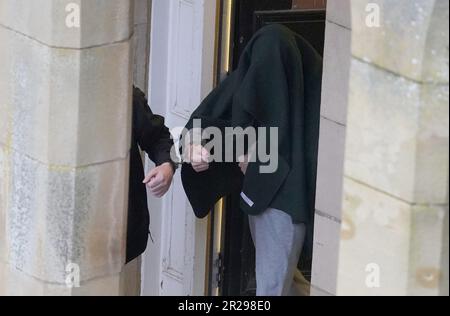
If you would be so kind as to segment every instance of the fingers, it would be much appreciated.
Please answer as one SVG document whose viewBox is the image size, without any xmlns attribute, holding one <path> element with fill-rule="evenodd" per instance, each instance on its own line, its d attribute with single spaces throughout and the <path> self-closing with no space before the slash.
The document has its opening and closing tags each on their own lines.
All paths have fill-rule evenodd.
<svg viewBox="0 0 450 316">
<path fill-rule="evenodd" d="M 162 175 L 159 174 L 152 178 L 152 179 L 148 184 L 149 188 L 153 190 L 158 188 L 164 184 L 164 177 L 163 179 Z"/>
<path fill-rule="evenodd" d="M 170 183 L 167 183 L 167 181 L 155 178 L 149 185 L 150 189 L 153 195 L 159 198 L 163 196 L 168 190 L 170 187 Z"/>
<path fill-rule="evenodd" d="M 209 151 L 203 147 L 201 149 L 201 160 L 204 162 L 208 162 L 209 164 L 210 155 Z"/>
<path fill-rule="evenodd" d="M 241 171 L 245 176 L 248 168 L 248 165 L 246 164 L 244 164 L 240 166 L 241 170 Z"/>
<path fill-rule="evenodd" d="M 153 195 L 158 198 L 162 198 L 167 192 L 169 188 L 168 185 L 167 187 L 163 187 L 157 190 L 153 190 L 151 191 L 152 195 Z"/>
<path fill-rule="evenodd" d="M 239 160 L 239 166 L 241 170 L 241 171 L 245 176 L 248 166 L 249 160 L 247 155 L 239 157 L 238 162 Z"/>
<path fill-rule="evenodd" d="M 160 198 L 164 196 L 170 188 L 173 172 L 171 168 L 169 169 L 165 168 L 165 166 L 161 166 L 152 170 L 146 178 L 144 183 L 146 183 L 152 195 L 158 198 Z"/>
<path fill-rule="evenodd" d="M 200 145 L 193 145 L 192 147 L 191 145 L 188 155 L 188 159 L 190 163 L 195 164 L 205 163 L 209 162 L 210 157 L 210 153 L 205 148 Z"/>
<path fill-rule="evenodd" d="M 194 170 L 199 173 L 205 171 L 209 169 L 209 161 L 211 156 L 210 155 L 209 151 L 203 147 L 199 145 L 193 145 L 190 149 L 190 153 L 189 155 L 190 161 Z"/>
<path fill-rule="evenodd" d="M 158 172 L 157 168 L 156 168 L 152 170 L 151 171 L 148 175 L 147 175 L 143 181 L 144 184 L 149 184 L 152 179 L 156 176 Z"/>
</svg>

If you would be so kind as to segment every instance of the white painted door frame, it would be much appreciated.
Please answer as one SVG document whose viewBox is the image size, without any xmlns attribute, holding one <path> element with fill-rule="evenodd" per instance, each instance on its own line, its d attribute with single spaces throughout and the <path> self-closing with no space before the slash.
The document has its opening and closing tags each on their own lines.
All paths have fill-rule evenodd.
<svg viewBox="0 0 450 316">
<path fill-rule="evenodd" d="M 214 81 L 216 26 L 216 0 L 153 0 L 152 15 L 150 64 L 149 75 L 149 101 L 153 112 L 166 116 L 166 122 L 169 127 L 184 127 L 191 113 L 212 89 Z M 165 198 L 159 201 L 149 197 L 149 205 L 151 217 L 151 229 L 153 240 L 143 258 L 142 295 L 205 295 L 207 228 L 207 220 L 200 221 L 195 218 L 184 192 L 178 171 L 172 188 Z M 147 170 L 153 166 L 147 161 Z"/>
</svg>

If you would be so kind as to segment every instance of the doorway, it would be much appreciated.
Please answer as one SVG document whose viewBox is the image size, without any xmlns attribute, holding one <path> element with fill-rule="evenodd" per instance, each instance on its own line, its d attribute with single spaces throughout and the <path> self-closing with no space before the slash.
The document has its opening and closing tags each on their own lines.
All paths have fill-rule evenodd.
<svg viewBox="0 0 450 316">
<path fill-rule="evenodd" d="M 313 45 L 319 53 L 323 54 L 325 37 L 326 0 L 221 0 L 221 22 L 219 51 L 218 80 L 222 79 L 237 67 L 241 55 L 254 33 L 264 26 L 276 23 L 285 25 L 295 32 L 301 35 Z M 227 196 L 220 204 L 220 212 L 215 212 L 212 220 L 221 224 L 210 226 L 214 230 L 211 234 L 215 240 L 212 244 L 220 244 L 220 253 L 212 251 L 210 261 L 212 265 L 210 278 L 209 295 L 217 294 L 223 296 L 254 296 L 256 292 L 255 263 L 255 252 L 248 224 L 248 219 L 239 208 L 240 196 Z M 306 280 L 310 281 L 311 273 L 312 254 L 304 253 L 298 266 Z"/>
</svg>

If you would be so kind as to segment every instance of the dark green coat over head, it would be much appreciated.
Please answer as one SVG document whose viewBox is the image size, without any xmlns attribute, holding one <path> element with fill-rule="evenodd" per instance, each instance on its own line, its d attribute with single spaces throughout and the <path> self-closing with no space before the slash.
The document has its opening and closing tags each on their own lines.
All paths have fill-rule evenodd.
<svg viewBox="0 0 450 316">
<path fill-rule="evenodd" d="M 282 25 L 271 25 L 260 30 L 250 42 L 242 56 L 237 70 L 233 73 L 208 96 L 193 114 L 186 128 L 192 128 L 194 119 L 202 119 L 202 128 L 213 126 L 221 128 L 227 127 L 278 127 L 278 167 L 274 173 L 260 173 L 262 162 L 258 160 L 250 163 L 244 178 L 237 163 L 212 163 L 208 172 L 196 173 L 189 164 L 183 164 L 182 177 L 185 190 L 195 212 L 198 217 L 205 217 L 219 199 L 233 193 L 241 193 L 241 209 L 249 215 L 260 214 L 270 207 L 284 211 L 292 217 L 294 223 L 307 223 L 311 221 L 314 209 L 320 113 L 322 70 L 322 59 L 318 52 L 303 38 Z"/>
</svg>

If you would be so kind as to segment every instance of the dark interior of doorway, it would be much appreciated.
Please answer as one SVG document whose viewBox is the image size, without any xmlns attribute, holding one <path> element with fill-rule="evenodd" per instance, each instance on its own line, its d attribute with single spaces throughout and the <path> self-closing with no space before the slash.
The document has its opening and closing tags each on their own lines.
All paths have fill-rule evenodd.
<svg viewBox="0 0 450 316">
<path fill-rule="evenodd" d="M 254 33 L 263 26 L 275 23 L 283 24 L 300 34 L 310 42 L 323 55 L 325 36 L 325 9 L 303 10 L 292 10 L 292 0 L 236 0 L 234 10 L 231 65 L 236 68 L 241 54 Z M 229 196 L 226 200 L 225 222 L 223 259 L 222 281 L 219 286 L 221 295 L 226 296 L 252 296 L 256 295 L 255 262 L 254 248 L 248 225 L 248 219 L 239 208 L 239 196 Z M 299 263 L 299 268 L 308 280 L 311 276 L 312 255 L 305 255 Z"/>
</svg>

